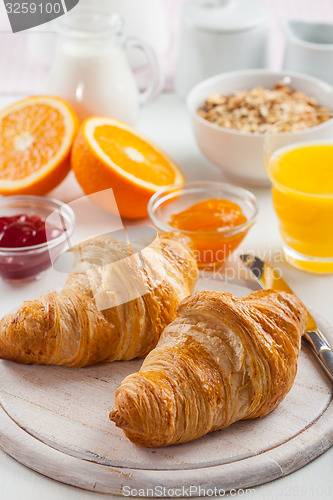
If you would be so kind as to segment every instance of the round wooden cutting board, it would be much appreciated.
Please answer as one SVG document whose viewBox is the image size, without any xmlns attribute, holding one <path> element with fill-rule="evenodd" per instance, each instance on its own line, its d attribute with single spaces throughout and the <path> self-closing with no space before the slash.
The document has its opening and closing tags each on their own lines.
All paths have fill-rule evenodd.
<svg viewBox="0 0 333 500">
<path fill-rule="evenodd" d="M 224 430 L 210 434 L 194 442 L 160 449 L 144 449 L 131 444 L 107 417 L 114 403 L 114 394 L 124 377 L 140 368 L 142 361 L 119 362 L 78 369 L 19 365 L 8 362 L 0 362 L 0 447 L 11 456 L 30 468 L 54 479 L 89 490 L 117 494 L 134 494 L 142 488 L 144 496 L 197 496 L 207 494 L 213 489 L 224 491 L 255 486 L 283 476 L 300 468 L 327 450 L 333 443 L 333 415 L 332 384 L 305 343 L 300 356 L 298 372 L 293 388 L 276 410 L 262 419 L 238 422 Z M 217 289 L 243 295 L 250 292 L 249 288 L 216 280 L 200 279 L 196 289 Z M 319 326 L 333 345 L 333 327 L 317 317 Z"/>
</svg>

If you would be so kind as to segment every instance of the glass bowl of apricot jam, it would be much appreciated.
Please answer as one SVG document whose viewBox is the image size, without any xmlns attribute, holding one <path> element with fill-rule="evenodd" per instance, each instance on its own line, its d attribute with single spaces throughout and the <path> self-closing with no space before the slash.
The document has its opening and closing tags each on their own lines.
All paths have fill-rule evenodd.
<svg viewBox="0 0 333 500">
<path fill-rule="evenodd" d="M 201 269 L 221 266 L 242 241 L 255 221 L 257 214 L 257 205 L 255 196 L 249 191 L 231 184 L 209 181 L 194 181 L 179 185 L 166 187 L 154 194 L 150 200 L 148 207 L 149 216 L 154 226 L 161 232 L 172 232 L 187 236 L 191 239 L 200 270 Z"/>
<path fill-rule="evenodd" d="M 12 282 L 28 281 L 39 278 L 45 270 L 49 268 L 54 260 L 61 252 L 69 247 L 69 240 L 75 225 L 75 215 L 72 209 L 66 204 L 56 200 L 40 196 L 20 195 L 18 196 L 0 197 L 0 278 Z"/>
</svg>

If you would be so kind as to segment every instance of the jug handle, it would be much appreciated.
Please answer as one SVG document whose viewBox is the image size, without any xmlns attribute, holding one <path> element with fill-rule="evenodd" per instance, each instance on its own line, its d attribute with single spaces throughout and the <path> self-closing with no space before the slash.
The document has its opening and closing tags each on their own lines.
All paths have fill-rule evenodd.
<svg viewBox="0 0 333 500">
<path fill-rule="evenodd" d="M 128 37 L 125 42 L 125 48 L 135 48 L 140 50 L 144 52 L 146 56 L 151 72 L 151 82 L 144 91 L 140 92 L 139 101 L 141 106 L 151 101 L 161 92 L 162 84 L 161 69 L 155 51 L 144 41 L 138 38 L 134 37 Z"/>
</svg>

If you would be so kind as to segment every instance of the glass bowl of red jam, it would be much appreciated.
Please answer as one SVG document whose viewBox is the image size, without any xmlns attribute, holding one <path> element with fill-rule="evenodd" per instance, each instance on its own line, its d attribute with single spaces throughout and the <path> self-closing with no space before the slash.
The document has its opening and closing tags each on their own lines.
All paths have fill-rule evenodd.
<svg viewBox="0 0 333 500">
<path fill-rule="evenodd" d="M 156 229 L 163 232 L 173 232 L 191 239 L 197 260 L 199 269 L 220 267 L 240 244 L 257 218 L 257 205 L 255 196 L 249 191 L 236 186 L 224 183 L 209 181 L 194 181 L 183 184 L 164 188 L 153 195 L 148 205 L 149 216 Z"/>
<path fill-rule="evenodd" d="M 75 216 L 73 210 L 66 204 L 56 200 L 39 196 L 22 195 L 20 196 L 0 197 L 0 278 L 12 282 L 28 281 L 39 278 L 45 270 L 49 268 L 56 257 L 64 250 L 70 246 L 69 240 L 75 225 Z"/>
</svg>

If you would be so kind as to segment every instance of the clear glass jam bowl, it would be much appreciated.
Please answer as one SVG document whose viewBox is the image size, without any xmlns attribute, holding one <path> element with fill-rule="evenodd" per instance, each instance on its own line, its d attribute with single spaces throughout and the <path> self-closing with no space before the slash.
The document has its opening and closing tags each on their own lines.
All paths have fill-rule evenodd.
<svg viewBox="0 0 333 500">
<path fill-rule="evenodd" d="M 165 232 L 174 232 L 186 236 L 191 239 L 200 269 L 219 267 L 239 245 L 256 220 L 257 214 L 257 205 L 255 196 L 248 190 L 229 184 L 211 181 L 193 181 L 181 185 L 171 186 L 164 188 L 153 195 L 148 205 L 148 213 L 153 224 L 158 231 Z M 180 229 L 172 225 L 172 216 L 180 213 L 196 204 L 209 200 L 219 200 L 234 203 L 240 208 L 244 216 L 244 222 L 233 227 L 221 227 L 216 230 L 188 230 Z"/>
<path fill-rule="evenodd" d="M 34 279 L 38 279 L 45 270 L 49 268 L 54 260 L 61 252 L 69 247 L 69 239 L 73 232 L 75 225 L 75 215 L 72 209 L 66 204 L 57 200 L 40 196 L 19 195 L 17 196 L 0 197 L 0 217 L 10 217 L 22 214 L 32 217 L 38 217 L 45 221 L 46 236 L 46 242 L 30 246 L 16 247 L 11 248 L 2 246 L 0 241 L 0 277 L 7 281 L 13 282 L 28 281 Z M 57 229 L 57 236 L 52 238 L 53 229 Z"/>
</svg>

